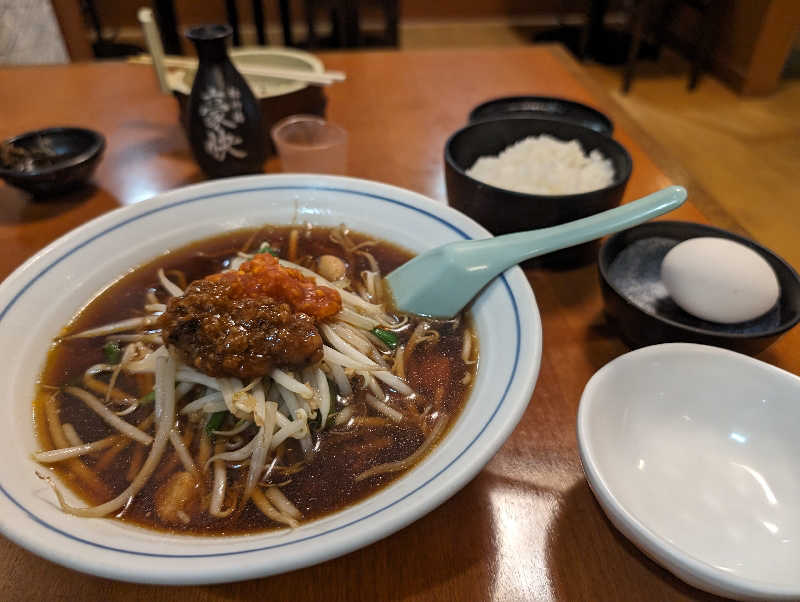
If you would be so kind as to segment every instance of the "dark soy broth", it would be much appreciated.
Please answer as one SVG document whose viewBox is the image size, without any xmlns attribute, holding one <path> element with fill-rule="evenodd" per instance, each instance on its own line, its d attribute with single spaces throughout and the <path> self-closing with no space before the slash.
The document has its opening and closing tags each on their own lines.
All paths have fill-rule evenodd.
<svg viewBox="0 0 800 602">
<path fill-rule="evenodd" d="M 417 394 L 403 403 L 415 404 L 414 414 L 422 416 L 417 423 L 385 421 L 374 426 L 349 427 L 340 425 L 313 432 L 313 452 L 305 458 L 296 441 L 290 438 L 276 451 L 287 470 L 269 473 L 269 483 L 277 485 L 302 513 L 301 523 L 346 507 L 377 491 L 406 471 L 376 475 L 357 482 L 355 477 L 375 465 L 404 459 L 417 450 L 425 437 L 425 410 L 449 417 L 447 427 L 451 427 L 468 396 L 477 361 L 463 361 L 462 348 L 470 323 L 465 316 L 453 321 L 430 323 L 439 334 L 439 340 L 418 345 L 405 360 L 406 381 Z M 292 228 L 298 230 L 296 262 L 309 266 L 319 255 L 330 254 L 344 258 L 342 247 L 332 242 L 329 228 L 269 227 L 239 231 L 201 241 L 167 253 L 127 273 L 92 300 L 64 330 L 47 357 L 34 410 L 36 427 L 43 449 L 53 449 L 43 404 L 54 394 L 58 397 L 60 422 L 71 424 L 84 442 L 91 442 L 118 433 L 77 398 L 52 389 L 81 383 L 88 367 L 105 361 L 103 349 L 107 337 L 66 339 L 70 334 L 126 318 L 145 315 L 148 290 L 162 299 L 167 298 L 156 275 L 160 267 L 180 286 L 227 268 L 237 251 L 253 252 L 264 241 L 285 258 Z M 182 466 L 171 446 L 144 488 L 115 517 L 149 528 L 207 535 L 254 532 L 280 527 L 250 503 L 241 504 L 226 518 L 214 517 L 204 511 L 193 514 L 188 524 L 163 524 L 155 510 L 156 491 Z M 88 504 L 99 504 L 119 494 L 130 484 L 128 472 L 134 456 L 148 453 L 142 444 L 132 443 L 99 470 L 98 464 L 105 451 L 88 454 L 77 460 L 98 474 L 108 491 L 93 491 L 64 463 L 47 465 Z M 385 275 L 412 256 L 406 250 L 378 240 L 367 247 Z M 330 408 L 334 416 L 348 405 L 365 418 L 381 416 L 365 404 L 365 389 L 355 389 L 352 396 L 335 395 Z M 153 391 L 152 375 L 131 375 L 121 371 L 115 386 L 139 398 Z M 228 493 L 242 492 L 247 472 L 246 463 L 227 462 Z M 396 331 L 399 345 L 405 345 L 420 320 L 411 315 L 406 325 Z M 152 405 L 144 404 L 124 419 L 137 425 L 152 412 Z M 199 486 L 207 507 L 212 470 L 204 470 Z M 203 394 L 204 388 L 198 385 L 176 404 L 178 409 Z M 368 268 L 365 260 L 358 253 L 350 257 L 356 271 Z M 240 434 L 246 442 L 253 437 L 258 429 L 253 424 Z M 180 433 L 195 427 L 178 413 Z M 362 234 L 350 233 L 351 241 L 359 243 L 373 239 Z M 186 445 L 193 457 L 198 452 L 198 436 Z M 230 414 L 224 428 L 232 428 L 236 422 Z M 390 391 L 390 399 L 400 400 L 403 396 Z M 96 378 L 109 380 L 107 373 Z"/>
</svg>

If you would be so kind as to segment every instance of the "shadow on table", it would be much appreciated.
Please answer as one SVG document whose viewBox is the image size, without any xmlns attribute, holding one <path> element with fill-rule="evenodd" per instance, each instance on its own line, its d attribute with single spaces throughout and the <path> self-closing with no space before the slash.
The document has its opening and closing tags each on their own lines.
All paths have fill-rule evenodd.
<svg viewBox="0 0 800 602">
<path fill-rule="evenodd" d="M 786 362 L 782 361 L 781 354 L 774 350 L 772 346 L 770 346 L 763 351 L 754 356 L 757 359 L 766 363 L 781 367 L 785 369 L 790 369 L 785 367 Z"/>
<path fill-rule="evenodd" d="M 122 123 L 123 127 L 135 133 L 125 146 L 116 150 L 113 157 L 114 164 L 120 166 L 150 164 L 147 162 L 158 159 L 158 169 L 170 169 L 170 162 L 174 161 L 175 169 L 171 169 L 169 184 L 162 189 L 170 189 L 204 181 L 207 179 L 193 158 L 186 132 L 177 120 L 168 126 L 142 119 L 132 119 Z M 157 171 L 154 175 L 161 176 Z M 175 179 L 178 174 L 182 176 Z"/>
<path fill-rule="evenodd" d="M 140 133 L 137 138 L 116 151 L 114 158 L 114 162 L 119 165 L 130 165 L 151 157 L 170 157 L 185 160 L 192 160 L 191 153 L 186 135 L 182 127 L 177 123 L 169 127 L 160 126 L 156 127 L 145 121 L 134 120 L 125 123 L 124 127 L 148 132 L 146 136 L 139 139 Z"/>
<path fill-rule="evenodd" d="M 98 187 L 91 183 L 83 187 L 57 197 L 45 199 L 38 199 L 26 192 L 7 185 L 0 185 L 0 223 L 9 223 L 14 224 L 32 222 L 49 219 L 69 211 L 90 199 L 99 191 Z"/>
<path fill-rule="evenodd" d="M 489 580 L 487 559 L 479 553 L 484 547 L 475 541 L 488 541 L 492 535 L 491 515 L 486 510 L 488 503 L 480 493 L 486 489 L 476 484 L 481 475 L 437 509 L 394 535 L 345 556 L 302 570 L 259 580 L 200 588 L 212 599 L 237 600 L 260 600 L 273 595 L 275 600 L 287 595 L 298 600 L 324 599 L 328 602 L 362 600 L 402 600 L 419 596 L 424 593 L 434 597 L 436 592 L 445 598 L 455 594 L 453 580 L 468 571 L 474 591 L 486 591 Z"/>
<path fill-rule="evenodd" d="M 583 305 L 597 295 L 599 288 L 596 273 L 596 265 L 585 265 L 568 269 L 559 270 L 539 268 L 525 270 L 526 275 L 539 301 L 541 311 L 545 311 L 551 303 L 556 304 L 559 309 L 578 307 Z"/>
<path fill-rule="evenodd" d="M 594 498 L 586 480 L 581 480 L 567 492 L 561 506 L 562 510 L 555 520 L 548 541 L 548 565 L 556 598 L 566 600 L 674 600 L 715 601 L 723 599 L 700 591 L 682 582 L 645 556 L 611 524 Z"/>
<path fill-rule="evenodd" d="M 618 327 L 603 313 L 598 313 L 587 326 L 585 338 L 587 342 L 585 346 L 585 354 L 589 362 L 595 371 L 601 368 L 614 359 L 632 350 L 622 339 Z"/>
<path fill-rule="evenodd" d="M 177 123 L 167 127 L 142 120 L 125 121 L 124 127 L 138 130 L 137 138 L 115 152 L 113 159 L 116 166 L 149 165 L 149 161 L 158 160 L 158 165 L 149 178 L 158 181 L 167 171 L 169 181 L 158 189 L 168 190 L 196 183 L 213 180 L 204 174 L 194 159 L 186 133 L 181 125 Z"/>
<path fill-rule="evenodd" d="M 449 599 L 459 595 L 458 584 L 472 591 L 487 591 L 490 581 L 489 568 L 491 561 L 480 554 L 492 537 L 491 513 L 486 510 L 489 504 L 483 492 L 488 487 L 476 483 L 483 478 L 493 478 L 483 473 L 453 497 L 458 503 L 447 502 L 408 527 L 381 541 L 337 559 L 286 574 L 243 582 L 206 586 L 170 588 L 122 583 L 84 575 L 37 558 L 25 550 L 10 545 L 10 553 L 18 557 L 8 562 L 14 565 L 34 568 L 15 572 L 16 590 L 30 592 L 30 599 L 139 601 L 186 600 L 201 602 L 208 600 L 324 600 L 328 602 L 367 600 L 399 600 L 427 596 Z M 457 579 L 466 573 L 470 575 L 468 581 Z M 469 592 L 461 592 L 462 599 Z"/>
</svg>

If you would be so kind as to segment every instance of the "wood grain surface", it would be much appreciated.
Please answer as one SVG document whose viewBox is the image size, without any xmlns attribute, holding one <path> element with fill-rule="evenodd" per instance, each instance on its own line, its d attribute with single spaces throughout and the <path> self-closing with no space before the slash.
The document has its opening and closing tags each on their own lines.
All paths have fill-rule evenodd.
<svg viewBox="0 0 800 602">
<path fill-rule="evenodd" d="M 595 370 L 628 350 L 604 317 L 595 266 L 560 272 L 527 270 L 543 318 L 544 350 L 539 379 L 529 407 L 512 436 L 476 478 L 442 506 L 396 534 L 347 556 L 288 574 L 234 584 L 181 588 L 132 585 L 86 576 L 41 560 L 6 540 L 0 540 L 0 576 L 5 600 L 146 600 L 150 601 L 267 599 L 274 600 L 682 600 L 715 599 L 680 582 L 643 555 L 612 527 L 595 501 L 584 478 L 576 447 L 575 418 L 582 389 Z M 567 97 L 596 106 L 615 119 L 617 139 L 629 149 L 635 164 L 625 200 L 631 200 L 673 182 L 689 187 L 691 201 L 669 218 L 709 222 L 693 201 L 707 210 L 712 223 L 745 231 L 747 226 L 734 222 L 699 189 L 675 160 L 666 156 L 572 60 L 556 46 L 506 50 L 346 53 L 321 55 L 327 67 L 347 71 L 348 81 L 328 88 L 328 116 L 351 132 L 349 174 L 402 186 L 442 200 L 445 196 L 442 159 L 444 141 L 465 122 L 469 110 L 485 99 L 512 94 L 543 94 Z M 97 128 L 109 143 L 92 188 L 57 201 L 35 202 L 6 185 L 0 185 L 0 275 L 4 276 L 37 250 L 70 229 L 104 212 L 201 179 L 179 125 L 175 100 L 159 94 L 154 76 L 147 66 L 107 63 L 41 68 L 0 69 L 0 138 L 42 126 L 68 124 Z M 799 340 L 795 329 L 762 354 L 761 358 L 791 371 L 800 372 L 800 356 L 790 350 Z M 279 163 L 273 158 L 266 165 L 268 173 L 279 170 Z"/>
</svg>

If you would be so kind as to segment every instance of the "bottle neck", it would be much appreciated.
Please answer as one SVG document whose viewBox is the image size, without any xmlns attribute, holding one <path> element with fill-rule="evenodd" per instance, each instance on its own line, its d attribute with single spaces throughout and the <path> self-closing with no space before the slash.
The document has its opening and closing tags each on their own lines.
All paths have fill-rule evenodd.
<svg viewBox="0 0 800 602">
<path fill-rule="evenodd" d="M 199 61 L 221 61 L 227 59 L 227 53 L 226 40 L 231 34 L 231 28 L 226 25 L 203 25 L 190 28 L 187 32 L 187 37 L 194 43 Z"/>
<path fill-rule="evenodd" d="M 219 62 L 227 59 L 227 50 L 225 40 L 221 39 L 222 40 L 200 40 L 194 41 L 199 61 L 208 62 Z"/>
</svg>

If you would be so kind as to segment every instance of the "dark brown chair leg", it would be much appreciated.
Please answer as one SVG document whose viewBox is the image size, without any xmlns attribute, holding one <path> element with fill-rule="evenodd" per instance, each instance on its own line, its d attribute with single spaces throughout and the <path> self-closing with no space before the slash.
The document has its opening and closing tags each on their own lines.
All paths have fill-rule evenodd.
<svg viewBox="0 0 800 602">
<path fill-rule="evenodd" d="M 228 17 L 228 21 L 233 31 L 233 46 L 240 46 L 241 44 L 238 11 L 236 0 L 226 0 L 225 4 Z"/>
<path fill-rule="evenodd" d="M 585 19 L 584 25 L 581 27 L 577 51 L 577 57 L 580 61 L 584 61 L 586 57 L 592 22 L 591 21 L 591 0 L 586 0 L 586 9 L 584 17 Z"/>
<path fill-rule="evenodd" d="M 362 46 L 362 44 L 359 14 L 359 4 L 358 0 L 342 0 L 337 3 L 339 9 L 341 30 L 343 31 L 342 46 L 350 48 Z"/>
<path fill-rule="evenodd" d="M 292 29 L 291 13 L 289 0 L 279 0 L 279 10 L 283 33 L 283 37 L 284 45 L 288 47 L 294 45 Z"/>
<path fill-rule="evenodd" d="M 174 5 L 173 0 L 155 0 L 153 3 L 155 17 L 160 33 L 164 49 L 167 54 L 172 54 L 181 55 L 182 51 Z"/>
<path fill-rule="evenodd" d="M 350 0 L 339 0 L 334 3 L 332 15 L 332 21 L 334 25 L 335 34 L 334 38 L 338 47 L 345 48 L 352 46 L 351 41 L 353 37 L 352 26 L 350 18 L 352 3 Z"/>
<path fill-rule="evenodd" d="M 698 83 L 702 69 L 708 64 L 712 38 L 712 12 L 707 5 L 705 8 L 700 8 L 701 14 L 698 37 L 694 48 L 688 88 L 690 90 L 694 90 Z"/>
<path fill-rule="evenodd" d="M 257 41 L 259 45 L 266 45 L 265 20 L 262 0 L 252 0 L 252 7 L 254 23 L 256 29 Z"/>
<path fill-rule="evenodd" d="M 587 0 L 589 4 L 587 11 L 586 38 L 586 51 L 594 56 L 598 56 L 598 48 L 602 45 L 605 35 L 604 18 L 608 9 L 608 0 Z"/>
<path fill-rule="evenodd" d="M 312 0 L 306 0 L 304 4 L 307 27 L 307 44 L 310 49 L 315 49 L 318 45 L 318 40 L 315 25 L 315 13 L 316 3 Z"/>
<path fill-rule="evenodd" d="M 633 10 L 631 17 L 631 41 L 627 59 L 623 75 L 622 92 L 627 93 L 630 89 L 634 73 L 636 61 L 639 51 L 643 34 L 645 15 L 650 4 L 649 0 L 639 0 Z"/>
<path fill-rule="evenodd" d="M 677 2 L 674 0 L 663 0 L 659 14 L 655 17 L 657 21 L 654 30 L 654 42 L 656 50 L 656 56 L 660 58 L 662 49 L 664 47 L 667 37 L 669 24 L 673 22 L 677 12 Z"/>
<path fill-rule="evenodd" d="M 398 45 L 398 29 L 399 13 L 398 0 L 384 0 L 384 9 L 386 17 L 386 30 L 385 34 L 386 44 L 395 47 Z"/>
</svg>

